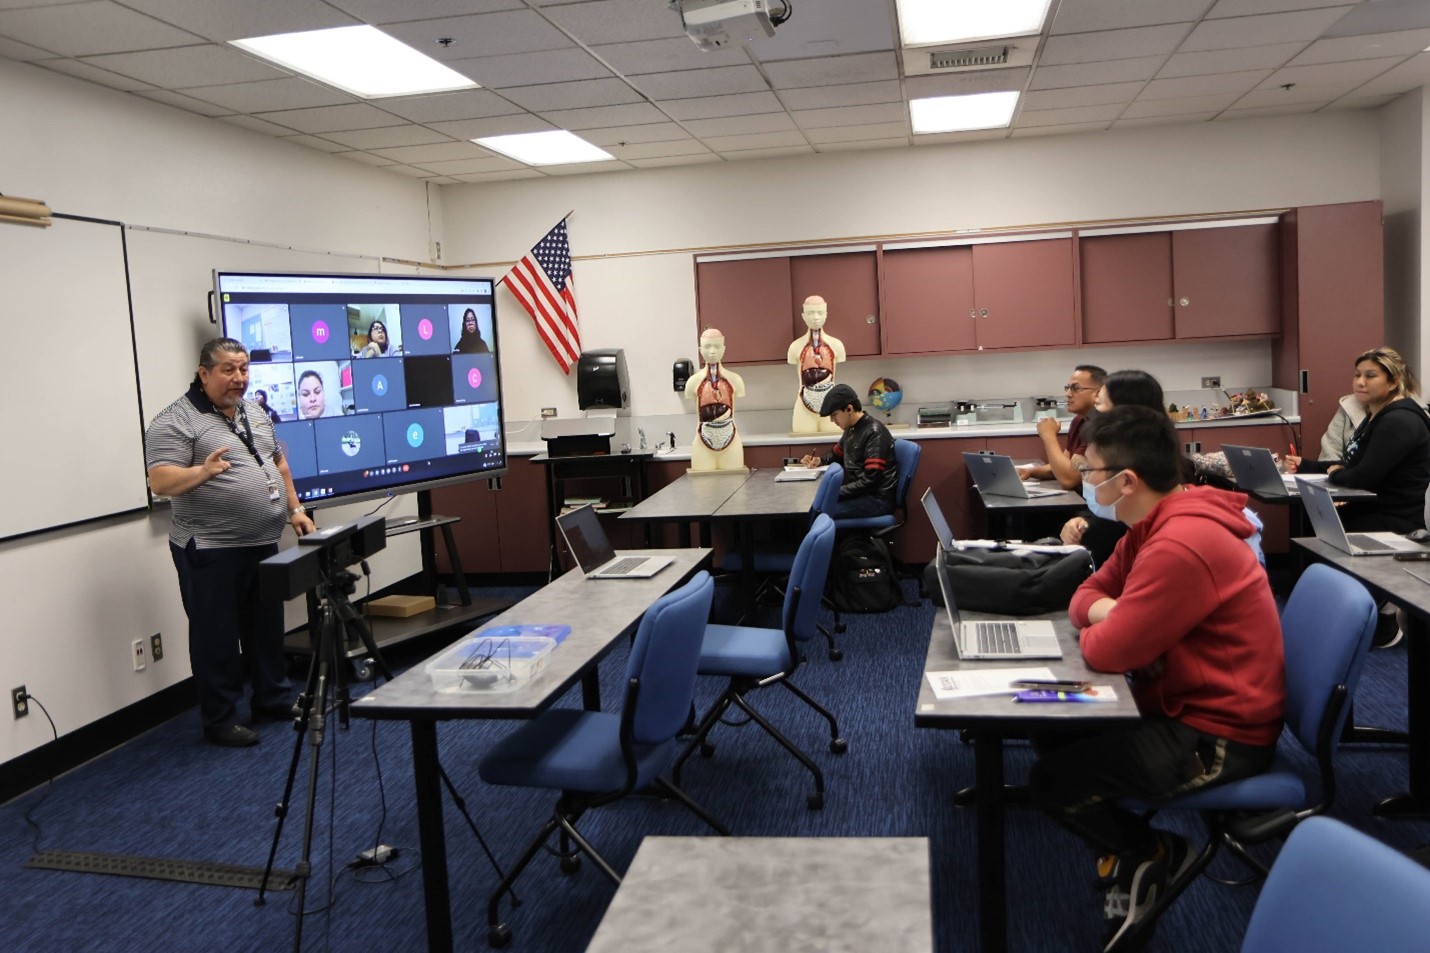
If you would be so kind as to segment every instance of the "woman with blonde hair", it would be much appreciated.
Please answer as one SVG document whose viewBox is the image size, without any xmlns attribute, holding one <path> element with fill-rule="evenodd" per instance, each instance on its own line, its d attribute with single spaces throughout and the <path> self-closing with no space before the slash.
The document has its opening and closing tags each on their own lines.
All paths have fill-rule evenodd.
<svg viewBox="0 0 1430 953">
<path fill-rule="evenodd" d="M 1331 484 L 1374 491 L 1375 500 L 1346 505 L 1342 519 L 1348 529 L 1359 531 L 1390 531 L 1402 533 L 1425 528 L 1425 498 L 1430 479 L 1430 416 L 1418 401 L 1417 379 L 1396 350 L 1381 346 L 1356 357 L 1352 396 L 1366 411 L 1365 419 L 1356 427 L 1340 460 L 1312 461 L 1293 456 L 1286 458 L 1287 472 L 1326 473 Z"/>
</svg>

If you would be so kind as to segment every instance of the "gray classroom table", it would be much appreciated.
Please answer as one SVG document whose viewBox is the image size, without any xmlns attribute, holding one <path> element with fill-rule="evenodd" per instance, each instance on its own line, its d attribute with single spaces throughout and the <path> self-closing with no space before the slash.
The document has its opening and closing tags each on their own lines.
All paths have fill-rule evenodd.
<svg viewBox="0 0 1430 953">
<path fill-rule="evenodd" d="M 600 690 L 596 666 L 621 637 L 633 630 L 650 604 L 687 581 L 710 556 L 710 549 L 623 550 L 621 555 L 656 555 L 673 559 L 672 564 L 650 579 L 587 580 L 579 569 L 566 573 L 504 613 L 486 622 L 481 628 L 525 624 L 568 624 L 572 631 L 551 654 L 546 668 L 526 685 L 514 691 L 502 693 L 463 692 L 439 693 L 432 686 L 423 661 L 350 705 L 353 717 L 410 721 L 429 950 L 449 953 L 453 947 L 437 733 L 437 722 L 454 719 L 526 719 L 540 714 L 580 680 L 586 709 L 600 709 Z"/>
</svg>

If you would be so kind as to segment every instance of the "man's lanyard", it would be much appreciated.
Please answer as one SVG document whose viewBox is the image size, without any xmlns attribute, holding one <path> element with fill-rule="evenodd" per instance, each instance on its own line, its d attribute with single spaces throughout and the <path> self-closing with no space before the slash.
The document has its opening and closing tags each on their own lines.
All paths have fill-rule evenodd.
<svg viewBox="0 0 1430 953">
<path fill-rule="evenodd" d="M 241 399 L 236 408 L 236 415 L 243 425 L 243 432 L 239 430 L 234 421 L 222 413 L 195 382 L 187 395 L 192 403 L 202 412 L 216 414 L 247 449 L 266 477 L 263 461 L 252 438 L 252 431 Z"/>
</svg>

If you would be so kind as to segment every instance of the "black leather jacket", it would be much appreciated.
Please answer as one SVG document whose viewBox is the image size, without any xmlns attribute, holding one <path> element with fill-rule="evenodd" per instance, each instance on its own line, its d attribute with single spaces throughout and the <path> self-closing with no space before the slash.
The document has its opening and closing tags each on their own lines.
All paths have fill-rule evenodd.
<svg viewBox="0 0 1430 953">
<path fill-rule="evenodd" d="M 854 425 L 844 432 L 834 451 L 823 460 L 827 465 L 838 461 L 843 467 L 843 479 L 838 498 L 844 500 L 872 494 L 893 504 L 898 480 L 898 469 L 894 449 L 894 440 L 886 427 L 866 412 Z"/>
</svg>

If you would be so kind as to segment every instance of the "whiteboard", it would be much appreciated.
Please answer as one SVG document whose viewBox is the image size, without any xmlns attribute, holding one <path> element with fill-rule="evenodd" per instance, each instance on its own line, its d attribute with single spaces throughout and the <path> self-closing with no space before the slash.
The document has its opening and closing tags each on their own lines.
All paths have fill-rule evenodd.
<svg viewBox="0 0 1430 953">
<path fill-rule="evenodd" d="M 56 217 L 50 228 L 0 224 L 0 448 L 0 484 L 4 489 L 4 505 L 0 507 L 0 540 L 146 508 L 149 504 L 143 450 L 143 417 L 140 404 L 123 230 L 118 223 Z"/>
</svg>

